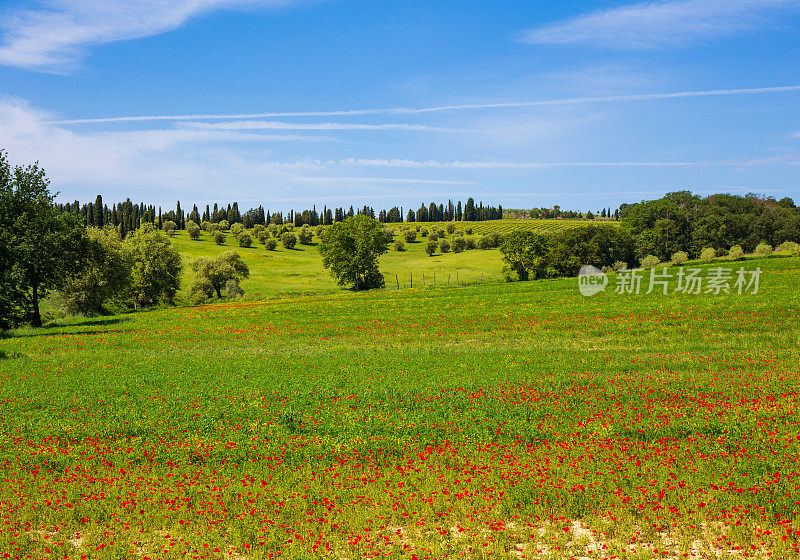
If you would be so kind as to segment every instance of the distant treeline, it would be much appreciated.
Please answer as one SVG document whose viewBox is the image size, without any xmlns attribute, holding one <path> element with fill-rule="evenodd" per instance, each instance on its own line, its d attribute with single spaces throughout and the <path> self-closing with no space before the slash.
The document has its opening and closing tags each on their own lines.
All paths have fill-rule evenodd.
<svg viewBox="0 0 800 560">
<path fill-rule="evenodd" d="M 178 201 L 175 209 L 164 211 L 159 207 L 142 202 L 134 203 L 129 199 L 110 206 L 104 203 L 102 196 L 98 195 L 93 203 L 70 202 L 57 205 L 59 210 L 77 215 L 87 225 L 101 228 L 107 225 L 112 225 L 120 230 L 123 237 L 129 232 L 137 229 L 144 223 L 152 224 L 160 229 L 165 222 L 172 221 L 177 229 L 186 229 L 186 221 L 193 221 L 199 225 L 203 222 L 218 223 L 224 220 L 229 224 L 240 223 L 246 228 L 260 225 L 293 223 L 296 227 L 306 226 L 329 225 L 355 215 L 365 215 L 384 223 L 404 222 L 404 208 L 395 206 L 388 210 L 380 210 L 377 214 L 374 208 L 366 205 L 359 209 L 338 207 L 333 209 L 323 205 L 322 211 L 317 211 L 316 206 L 302 211 L 291 210 L 287 212 L 266 210 L 261 206 L 241 212 L 237 203 L 206 205 L 202 213 L 196 204 L 187 212 Z M 428 205 L 422 204 L 417 210 L 409 209 L 405 215 L 405 221 L 413 222 L 468 221 L 500 220 L 503 216 L 503 206 L 484 206 L 483 201 L 476 204 L 473 198 L 468 198 L 464 205 L 459 201 L 455 204 L 450 200 L 445 204 L 432 202 Z"/>
<path fill-rule="evenodd" d="M 622 204 L 619 209 L 620 222 L 634 239 L 636 255 L 654 255 L 663 260 L 681 250 L 695 257 L 705 248 L 712 248 L 718 251 L 726 251 L 737 245 L 747 252 L 752 252 L 761 241 L 774 247 L 786 242 L 800 242 L 800 211 L 791 198 L 776 199 L 752 194 L 742 196 L 727 194 L 714 194 L 704 198 L 687 191 L 672 192 L 659 199 L 632 204 Z"/>
</svg>

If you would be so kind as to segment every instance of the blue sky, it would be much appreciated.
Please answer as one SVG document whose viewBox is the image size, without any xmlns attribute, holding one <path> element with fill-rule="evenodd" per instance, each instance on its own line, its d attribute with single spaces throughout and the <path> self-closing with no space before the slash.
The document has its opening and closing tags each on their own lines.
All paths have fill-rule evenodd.
<svg viewBox="0 0 800 560">
<path fill-rule="evenodd" d="M 40 160 L 63 200 L 92 200 L 98 192 L 108 200 L 130 198 L 165 205 L 238 200 L 242 208 L 263 204 L 272 209 L 371 204 L 379 208 L 470 196 L 514 209 L 547 206 L 591 210 L 659 196 L 685 187 L 699 193 L 728 192 L 800 197 L 800 0 L 669 0 L 658 2 L 451 2 L 316 0 L 55 0 L 0 3 L 0 142 L 14 163 Z"/>
</svg>

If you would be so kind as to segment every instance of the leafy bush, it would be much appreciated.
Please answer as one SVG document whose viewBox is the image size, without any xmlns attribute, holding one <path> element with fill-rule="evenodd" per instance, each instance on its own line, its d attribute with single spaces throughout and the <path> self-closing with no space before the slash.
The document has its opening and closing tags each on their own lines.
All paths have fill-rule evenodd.
<svg viewBox="0 0 800 560">
<path fill-rule="evenodd" d="M 214 236 L 214 240 L 217 245 L 221 245 L 224 244 L 226 237 L 220 230 L 215 230 L 213 236 Z"/>
<path fill-rule="evenodd" d="M 398 239 L 399 240 L 396 240 L 394 244 L 395 250 L 400 251 L 404 251 L 405 249 L 405 245 L 403 241 Z"/>
<path fill-rule="evenodd" d="M 137 230 L 128 235 L 124 242 L 125 250 L 127 257 L 133 265 L 132 276 L 133 280 L 132 289 L 134 300 L 137 306 L 146 306 L 156 304 L 163 301 L 172 303 L 180 285 L 180 275 L 182 268 L 181 256 L 178 251 L 169 240 L 164 233 L 154 229 L 150 224 L 144 224 Z"/>
<path fill-rule="evenodd" d="M 236 279 L 232 278 L 226 282 L 226 294 L 228 298 L 237 298 L 243 296 L 244 290 L 240 286 L 239 282 Z"/>
<path fill-rule="evenodd" d="M 264 242 L 265 248 L 270 251 L 272 251 L 276 249 L 277 245 L 277 240 L 273 238 L 270 237 Z"/>
<path fill-rule="evenodd" d="M 773 252 L 773 248 L 768 244 L 764 242 L 760 242 L 756 247 L 754 251 L 754 255 L 763 257 L 770 256 Z"/>
<path fill-rule="evenodd" d="M 429 235 L 429 231 L 427 228 L 423 227 L 419 232 L 421 236 L 422 237 L 426 237 Z"/>
<path fill-rule="evenodd" d="M 736 245 L 730 248 L 728 255 L 728 258 L 735 260 L 741 259 L 744 255 L 744 251 L 740 245 Z"/>
<path fill-rule="evenodd" d="M 245 230 L 244 226 L 240 223 L 234 223 L 234 224 L 230 226 L 230 232 L 233 236 L 238 238 L 240 234 L 242 234 Z"/>
<path fill-rule="evenodd" d="M 778 246 L 775 251 L 777 253 L 786 254 L 784 255 L 800 254 L 800 244 L 792 241 L 785 241 Z"/>
<path fill-rule="evenodd" d="M 299 231 L 297 235 L 298 241 L 302 244 L 307 245 L 311 243 L 313 238 L 313 234 L 311 229 L 307 226 L 303 226 Z"/>
<path fill-rule="evenodd" d="M 200 237 L 201 228 L 193 221 L 188 221 L 186 225 L 188 234 L 191 240 L 198 240 Z"/>
<path fill-rule="evenodd" d="M 712 247 L 703 248 L 700 254 L 700 259 L 705 262 L 709 262 L 715 258 L 716 254 L 716 250 Z"/>
<path fill-rule="evenodd" d="M 162 229 L 167 235 L 171 237 L 175 234 L 176 226 L 175 222 L 171 221 L 172 220 L 168 220 L 162 223 Z"/>
<path fill-rule="evenodd" d="M 214 258 L 200 257 L 192 263 L 192 269 L 196 272 L 190 290 L 190 296 L 194 302 L 198 302 L 214 295 L 218 298 L 222 297 L 221 290 L 228 285 L 231 280 L 235 281 L 240 294 L 244 292 L 238 286 L 238 281 L 249 277 L 249 269 L 236 251 L 226 251 Z"/>
<path fill-rule="evenodd" d="M 504 271 L 508 280 L 513 279 L 512 274 L 519 280 L 523 281 L 531 279 L 541 278 L 549 275 L 548 267 L 549 241 L 543 235 L 528 231 L 514 231 L 507 236 L 500 248 L 504 263 Z"/>
<path fill-rule="evenodd" d="M 405 230 L 403 236 L 404 234 L 405 241 L 408 243 L 412 243 L 416 241 L 417 235 L 417 231 L 409 229 L 410 230 Z"/>
<path fill-rule="evenodd" d="M 428 238 L 428 240 L 433 242 L 437 242 L 439 238 L 438 232 L 434 230 L 433 230 L 429 233 Z"/>
<path fill-rule="evenodd" d="M 240 247 L 247 248 L 252 245 L 252 238 L 248 233 L 244 232 L 238 236 L 238 243 Z"/>
<path fill-rule="evenodd" d="M 673 254 L 671 259 L 672 264 L 679 265 L 684 263 L 688 261 L 688 254 L 684 251 L 678 251 Z"/>
<path fill-rule="evenodd" d="M 474 238 L 472 237 L 467 237 L 465 240 L 465 249 L 470 250 L 472 250 L 476 248 L 476 242 Z"/>
<path fill-rule="evenodd" d="M 434 241 L 428 241 L 425 246 L 425 250 L 428 255 L 431 256 L 435 253 L 438 247 L 437 243 Z"/>
<path fill-rule="evenodd" d="M 442 239 L 439 243 L 439 249 L 440 249 L 442 253 L 446 253 L 450 251 L 450 244 L 448 240 L 444 239 Z"/>
<path fill-rule="evenodd" d="M 218 225 L 221 230 L 228 230 L 230 225 L 229 226 L 229 222 L 225 219 L 218 221 Z"/>
<path fill-rule="evenodd" d="M 628 266 L 627 262 L 621 261 L 615 261 L 611 267 L 613 271 L 617 272 L 621 270 L 627 270 Z"/>
<path fill-rule="evenodd" d="M 297 238 L 294 233 L 287 231 L 281 237 L 281 241 L 283 245 L 286 249 L 293 249 L 297 242 Z"/>
<path fill-rule="evenodd" d="M 473 233 L 473 228 L 470 226 L 469 226 L 465 228 L 465 233 L 468 235 L 472 235 Z"/>
<path fill-rule="evenodd" d="M 451 235 L 455 232 L 456 228 L 456 225 L 453 223 L 449 223 L 448 225 L 447 223 L 446 229 L 447 233 Z"/>
<path fill-rule="evenodd" d="M 267 240 L 271 239 L 271 235 L 269 231 L 268 231 L 264 228 L 262 228 L 256 235 L 257 239 L 263 244 L 267 242 Z"/>
<path fill-rule="evenodd" d="M 452 242 L 452 249 L 454 253 L 460 253 L 464 251 L 466 247 L 466 239 L 462 236 L 455 236 Z"/>
<path fill-rule="evenodd" d="M 487 250 L 492 248 L 492 242 L 491 238 L 483 234 L 482 236 L 478 238 L 477 243 L 478 248 L 483 250 Z"/>
<path fill-rule="evenodd" d="M 204 231 L 211 231 L 211 229 L 212 223 L 208 221 L 204 220 L 200 222 L 200 228 Z"/>
<path fill-rule="evenodd" d="M 266 229 L 264 225 L 260 224 L 256 224 L 252 229 L 252 235 L 258 239 L 260 239 L 260 237 L 261 233 L 265 231 Z"/>
<path fill-rule="evenodd" d="M 640 259 L 640 264 L 641 268 L 646 269 L 650 269 L 655 267 L 661 262 L 659 258 L 653 255 L 648 255 Z"/>
</svg>

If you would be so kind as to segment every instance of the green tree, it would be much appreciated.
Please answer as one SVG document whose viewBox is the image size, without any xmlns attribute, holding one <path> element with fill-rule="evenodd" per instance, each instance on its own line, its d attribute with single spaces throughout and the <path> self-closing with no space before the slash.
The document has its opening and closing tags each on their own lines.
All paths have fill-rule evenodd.
<svg viewBox="0 0 800 560">
<path fill-rule="evenodd" d="M 214 258 L 200 257 L 191 264 L 195 274 L 190 290 L 191 297 L 196 301 L 215 294 L 217 298 L 222 298 L 221 290 L 226 287 L 229 293 L 240 293 L 241 291 L 238 287 L 238 282 L 249 277 L 249 268 L 242 260 L 238 252 L 234 251 L 226 251 Z M 230 281 L 234 281 L 235 285 L 228 285 Z"/>
<path fill-rule="evenodd" d="M 78 275 L 68 278 L 62 291 L 66 304 L 66 310 L 70 313 L 81 313 L 87 315 L 102 314 L 106 312 L 105 306 L 107 302 L 124 298 L 131 286 L 131 266 L 115 228 L 111 226 L 104 229 L 89 228 L 87 232 L 87 246 L 84 255 L 84 266 Z"/>
<path fill-rule="evenodd" d="M 39 303 L 48 291 L 62 288 L 69 277 L 79 272 L 83 261 L 82 256 L 86 246 L 86 229 L 75 214 L 61 212 L 54 206 L 45 172 L 36 163 L 25 167 L 17 166 L 11 169 L 4 150 L 0 150 L 0 293 L 0 321 L 4 326 L 29 319 L 36 328 L 42 324 Z"/>
<path fill-rule="evenodd" d="M 378 268 L 378 257 L 388 251 L 389 239 L 382 224 L 367 215 L 356 215 L 334 224 L 325 230 L 319 247 L 323 258 L 323 264 L 337 280 L 339 285 L 352 284 L 355 290 L 383 287 L 384 279 Z"/>
<path fill-rule="evenodd" d="M 515 273 L 520 280 L 524 280 L 541 278 L 547 276 L 547 258 L 549 250 L 548 239 L 542 235 L 529 231 L 514 231 L 507 235 L 500 247 L 500 251 L 506 264 L 506 269 Z"/>
<path fill-rule="evenodd" d="M 430 256 L 432 256 L 436 251 L 438 247 L 437 241 L 431 240 L 426 243 L 425 248 L 425 252 Z"/>
<path fill-rule="evenodd" d="M 180 254 L 163 232 L 156 229 L 149 224 L 145 224 L 125 239 L 125 247 L 126 253 L 132 265 L 132 290 L 135 306 L 148 306 L 163 302 L 172 303 L 180 285 L 180 276 L 182 265 Z"/>
<path fill-rule="evenodd" d="M 286 231 L 288 232 L 283 233 L 281 237 L 281 241 L 283 245 L 286 249 L 293 249 L 297 243 L 297 239 L 294 233 Z"/>
</svg>

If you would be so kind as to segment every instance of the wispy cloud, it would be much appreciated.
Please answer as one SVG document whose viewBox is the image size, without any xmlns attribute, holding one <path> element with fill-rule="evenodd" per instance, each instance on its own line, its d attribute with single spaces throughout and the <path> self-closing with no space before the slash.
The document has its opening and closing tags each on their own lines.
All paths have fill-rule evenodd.
<svg viewBox="0 0 800 560">
<path fill-rule="evenodd" d="M 557 45 L 580 44 L 606 48 L 637 49 L 684 45 L 763 27 L 774 21 L 770 18 L 783 10 L 800 8 L 798 0 L 678 0 L 676 1 L 644 2 L 588 13 L 565 21 L 528 30 L 521 35 L 521 40 L 526 43 Z"/>
<path fill-rule="evenodd" d="M 85 54 L 87 48 L 93 45 L 151 36 L 178 28 L 191 18 L 199 14 L 217 9 L 249 7 L 277 7 L 287 4 L 291 0 L 172 0 L 167 2 L 156 0 L 50 0 L 38 2 L 39 8 L 11 9 L 0 13 L 0 29 L 2 36 L 0 43 L 0 64 L 47 72 L 65 72 L 72 68 Z"/>
<path fill-rule="evenodd" d="M 410 108 L 400 107 L 390 108 L 295 112 L 273 112 L 234 114 L 196 114 L 124 116 L 68 119 L 50 120 L 47 124 L 67 125 L 74 124 L 98 124 L 157 121 L 228 120 L 268 118 L 301 117 L 318 117 L 416 114 L 450 111 L 477 110 L 550 106 L 596 103 L 617 103 L 685 98 L 764 94 L 800 91 L 800 85 L 751 88 L 706 90 L 586 97 L 490 103 L 444 105 L 419 108 Z"/>
<path fill-rule="evenodd" d="M 263 121 L 244 120 L 232 122 L 203 123 L 193 122 L 180 123 L 183 127 L 202 130 L 225 130 L 229 131 L 252 130 L 294 130 L 317 131 L 375 131 L 390 130 L 436 132 L 467 132 L 467 130 L 461 129 L 402 123 L 369 124 L 328 122 L 322 123 L 292 123 L 280 121 Z"/>
</svg>

